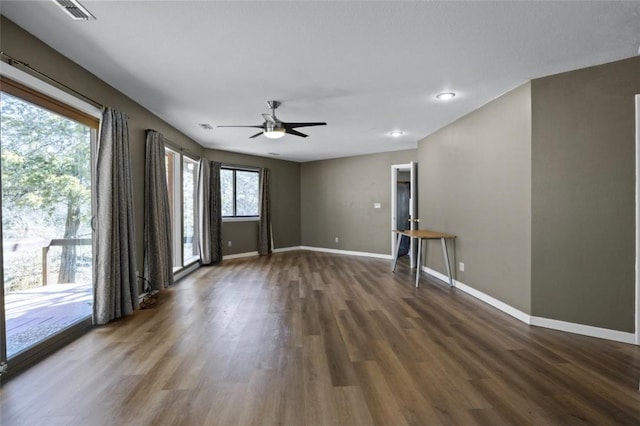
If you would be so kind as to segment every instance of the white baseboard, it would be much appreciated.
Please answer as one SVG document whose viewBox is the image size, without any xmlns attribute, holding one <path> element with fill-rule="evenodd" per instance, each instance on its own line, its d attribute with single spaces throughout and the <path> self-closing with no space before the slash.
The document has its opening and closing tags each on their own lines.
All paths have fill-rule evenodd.
<svg viewBox="0 0 640 426">
<path fill-rule="evenodd" d="M 249 252 L 227 255 L 223 256 L 223 260 L 229 260 L 233 259 L 249 257 L 257 256 L 260 254 L 256 251 L 251 251 L 253 252 Z M 277 248 L 272 250 L 273 253 L 277 253 L 300 250 L 303 248 L 300 246 L 293 246 L 291 247 Z"/>
<path fill-rule="evenodd" d="M 292 247 L 277 248 L 273 249 L 273 253 L 278 253 L 292 251 L 301 250 L 303 249 L 302 246 L 290 246 Z"/>
<path fill-rule="evenodd" d="M 359 256 L 376 258 L 388 260 L 392 259 L 392 255 L 356 251 L 340 250 L 327 248 L 307 246 L 292 246 L 290 247 L 279 248 L 273 249 L 273 253 L 277 253 L 300 250 L 320 252 L 353 256 Z M 223 256 L 223 260 L 228 260 L 247 257 L 258 256 L 258 251 L 253 251 L 251 252 L 241 253 Z"/>
<path fill-rule="evenodd" d="M 229 260 L 233 259 L 249 257 L 258 256 L 259 254 L 256 250 L 251 252 L 240 253 L 236 254 L 226 255 L 223 256 L 223 260 Z"/>
<path fill-rule="evenodd" d="M 375 253 L 364 252 L 333 249 L 327 248 L 307 246 L 302 246 L 298 249 L 304 250 L 337 254 L 347 255 L 352 256 L 356 256 L 369 257 L 390 260 L 394 258 L 391 255 Z"/>
<path fill-rule="evenodd" d="M 458 281 L 454 280 L 455 287 L 460 290 L 500 310 L 529 325 L 547 328 L 555 330 L 620 342 L 631 344 L 638 344 L 634 333 L 624 332 L 568 322 L 532 316 L 513 307 L 499 300 L 476 289 Z M 448 276 L 430 268 L 422 267 L 423 271 L 447 283 L 448 281 Z"/>
<path fill-rule="evenodd" d="M 604 339 L 631 344 L 636 344 L 636 337 L 634 333 L 623 332 L 615 330 L 607 329 L 585 325 L 550 319 L 532 316 L 529 324 L 531 325 L 577 334 Z"/>
</svg>

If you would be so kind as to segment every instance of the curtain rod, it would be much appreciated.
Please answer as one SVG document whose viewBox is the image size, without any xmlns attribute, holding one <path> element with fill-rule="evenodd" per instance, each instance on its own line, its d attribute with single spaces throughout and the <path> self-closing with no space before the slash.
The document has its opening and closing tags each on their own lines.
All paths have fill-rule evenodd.
<svg viewBox="0 0 640 426">
<path fill-rule="evenodd" d="M 53 78 L 47 75 L 32 67 L 28 64 L 13 57 L 7 54 L 3 51 L 0 51 L 0 56 L 8 59 L 7 63 L 12 66 L 17 67 L 19 66 L 25 68 L 34 73 L 48 80 L 80 97 L 84 100 L 99 108 L 104 108 L 104 105 L 83 94 Z"/>
</svg>

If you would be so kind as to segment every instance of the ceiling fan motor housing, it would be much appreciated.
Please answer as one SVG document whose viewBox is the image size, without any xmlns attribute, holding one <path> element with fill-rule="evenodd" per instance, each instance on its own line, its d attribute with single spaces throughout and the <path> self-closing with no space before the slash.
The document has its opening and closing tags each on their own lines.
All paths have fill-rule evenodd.
<svg viewBox="0 0 640 426">
<path fill-rule="evenodd" d="M 278 122 L 274 123 L 266 122 L 264 124 L 264 128 L 266 132 L 278 131 L 282 131 L 286 130 L 280 125 L 282 124 Z"/>
</svg>

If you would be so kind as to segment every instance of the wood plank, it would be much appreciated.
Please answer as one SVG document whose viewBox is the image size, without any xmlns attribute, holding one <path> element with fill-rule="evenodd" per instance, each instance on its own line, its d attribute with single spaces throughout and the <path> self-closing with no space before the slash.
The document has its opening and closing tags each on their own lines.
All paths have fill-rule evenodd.
<svg viewBox="0 0 640 426">
<path fill-rule="evenodd" d="M 412 288 L 413 274 L 391 272 L 388 260 L 299 251 L 227 261 L 216 267 L 201 268 L 162 293 L 156 306 L 94 330 L 23 373 L 2 384 L 0 395 L 0 425 L 86 424 L 97 425 L 127 424 L 224 425 L 395 425 L 640 424 L 640 347 L 528 326 L 466 295 L 427 279 L 420 289 Z"/>
</svg>

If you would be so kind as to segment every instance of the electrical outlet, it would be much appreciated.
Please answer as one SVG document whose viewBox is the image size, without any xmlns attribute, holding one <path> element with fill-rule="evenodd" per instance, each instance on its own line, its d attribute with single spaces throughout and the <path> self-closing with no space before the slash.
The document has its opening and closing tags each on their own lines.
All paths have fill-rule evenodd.
<svg viewBox="0 0 640 426">
<path fill-rule="evenodd" d="M 335 243 L 339 243 L 339 237 L 335 237 Z"/>
<path fill-rule="evenodd" d="M 464 272 L 465 270 L 465 266 L 463 262 L 459 262 L 459 271 Z"/>
<path fill-rule="evenodd" d="M 228 242 L 228 247 L 232 247 L 232 242 L 230 239 Z"/>
</svg>

